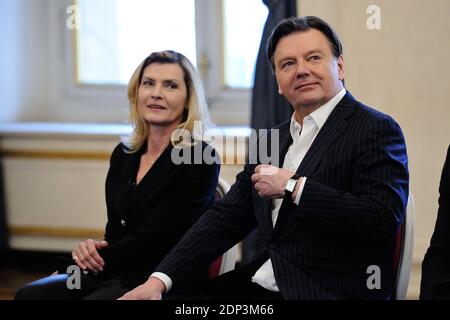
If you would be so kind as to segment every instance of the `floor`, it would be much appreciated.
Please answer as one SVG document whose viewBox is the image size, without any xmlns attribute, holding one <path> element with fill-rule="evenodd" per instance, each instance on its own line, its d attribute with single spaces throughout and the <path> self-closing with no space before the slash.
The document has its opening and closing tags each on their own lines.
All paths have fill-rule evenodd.
<svg viewBox="0 0 450 320">
<path fill-rule="evenodd" d="M 0 300 L 12 300 L 17 289 L 28 283 L 47 276 L 51 274 L 59 255 L 67 256 L 69 254 L 58 252 L 53 253 L 43 252 L 13 251 L 7 255 L 0 257 Z"/>
<path fill-rule="evenodd" d="M 406 298 L 408 300 L 417 300 L 419 299 L 420 287 L 421 269 L 421 265 L 419 264 L 414 264 L 412 267 L 410 279 Z"/>
<path fill-rule="evenodd" d="M 4 269 L 0 271 L 0 300 L 12 300 L 17 289 L 28 283 L 41 278 L 47 276 L 47 274 L 33 272 Z"/>
</svg>

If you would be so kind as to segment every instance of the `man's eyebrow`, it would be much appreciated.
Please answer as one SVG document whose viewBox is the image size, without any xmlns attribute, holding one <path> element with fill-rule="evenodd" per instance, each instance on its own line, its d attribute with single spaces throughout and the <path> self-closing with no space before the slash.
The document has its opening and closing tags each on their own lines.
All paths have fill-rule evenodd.
<svg viewBox="0 0 450 320">
<path fill-rule="evenodd" d="M 295 56 L 293 55 L 287 55 L 280 57 L 280 59 L 278 61 L 278 63 L 283 62 L 287 60 L 295 59 Z"/>
<path fill-rule="evenodd" d="M 323 52 L 322 50 L 318 48 L 319 49 L 313 49 L 309 51 L 306 52 L 305 55 L 310 55 L 315 53 L 322 54 L 323 54 Z M 282 61 L 290 59 L 295 58 L 295 55 L 293 54 L 286 54 L 286 55 L 281 57 L 279 60 L 280 61 Z"/>
<path fill-rule="evenodd" d="M 315 49 L 311 50 L 307 52 L 306 51 L 306 55 L 310 55 L 316 53 L 323 54 L 323 51 L 320 49 Z"/>
</svg>

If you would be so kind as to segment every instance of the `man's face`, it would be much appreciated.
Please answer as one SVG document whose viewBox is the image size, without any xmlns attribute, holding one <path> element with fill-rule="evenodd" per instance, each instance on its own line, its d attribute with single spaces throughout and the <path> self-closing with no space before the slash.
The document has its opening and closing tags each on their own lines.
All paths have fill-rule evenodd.
<svg viewBox="0 0 450 320">
<path fill-rule="evenodd" d="M 311 29 L 305 32 L 298 32 L 290 34 L 280 39 L 274 53 L 274 58 L 275 72 L 279 88 L 279 92 L 289 101 L 296 110 L 300 107 L 311 107 L 315 109 L 321 106 L 333 98 L 343 87 L 342 81 L 344 78 L 344 68 L 342 56 L 337 59 L 332 53 L 331 48 L 326 36 L 316 29 Z"/>
</svg>

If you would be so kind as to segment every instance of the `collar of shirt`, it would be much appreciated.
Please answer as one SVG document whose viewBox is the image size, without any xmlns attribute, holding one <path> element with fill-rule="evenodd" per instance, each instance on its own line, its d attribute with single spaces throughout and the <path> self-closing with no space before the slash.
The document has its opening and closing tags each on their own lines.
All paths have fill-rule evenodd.
<svg viewBox="0 0 450 320">
<path fill-rule="evenodd" d="M 330 101 L 323 105 L 307 116 L 304 120 L 308 118 L 308 117 L 312 119 L 318 128 L 320 130 L 328 118 L 331 113 L 340 101 L 346 94 L 346 88 L 342 88 Z M 295 120 L 295 111 L 291 118 L 290 129 L 291 137 L 295 140 L 299 135 L 303 127 Z"/>
</svg>

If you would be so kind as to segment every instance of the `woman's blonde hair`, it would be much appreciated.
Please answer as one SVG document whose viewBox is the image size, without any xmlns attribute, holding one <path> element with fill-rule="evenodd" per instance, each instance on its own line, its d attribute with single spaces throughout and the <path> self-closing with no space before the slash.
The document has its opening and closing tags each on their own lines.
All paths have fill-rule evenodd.
<svg viewBox="0 0 450 320">
<path fill-rule="evenodd" d="M 179 65 L 183 71 L 184 79 L 187 89 L 187 108 L 183 115 L 182 121 L 176 129 L 182 129 L 187 130 L 192 138 L 199 139 L 194 131 L 194 125 L 196 121 L 202 124 L 202 130 L 206 129 L 210 122 L 205 95 L 202 83 L 197 71 L 190 61 L 183 54 L 169 50 L 167 51 L 153 52 L 140 64 L 134 72 L 128 84 L 128 96 L 130 108 L 130 117 L 129 121 L 132 126 L 132 133 L 125 139 L 124 143 L 130 153 L 133 153 L 140 149 L 147 140 L 150 128 L 149 124 L 139 115 L 138 108 L 138 94 L 144 71 L 146 67 L 153 63 L 174 63 Z M 180 142 L 171 139 L 173 144 Z"/>
</svg>

